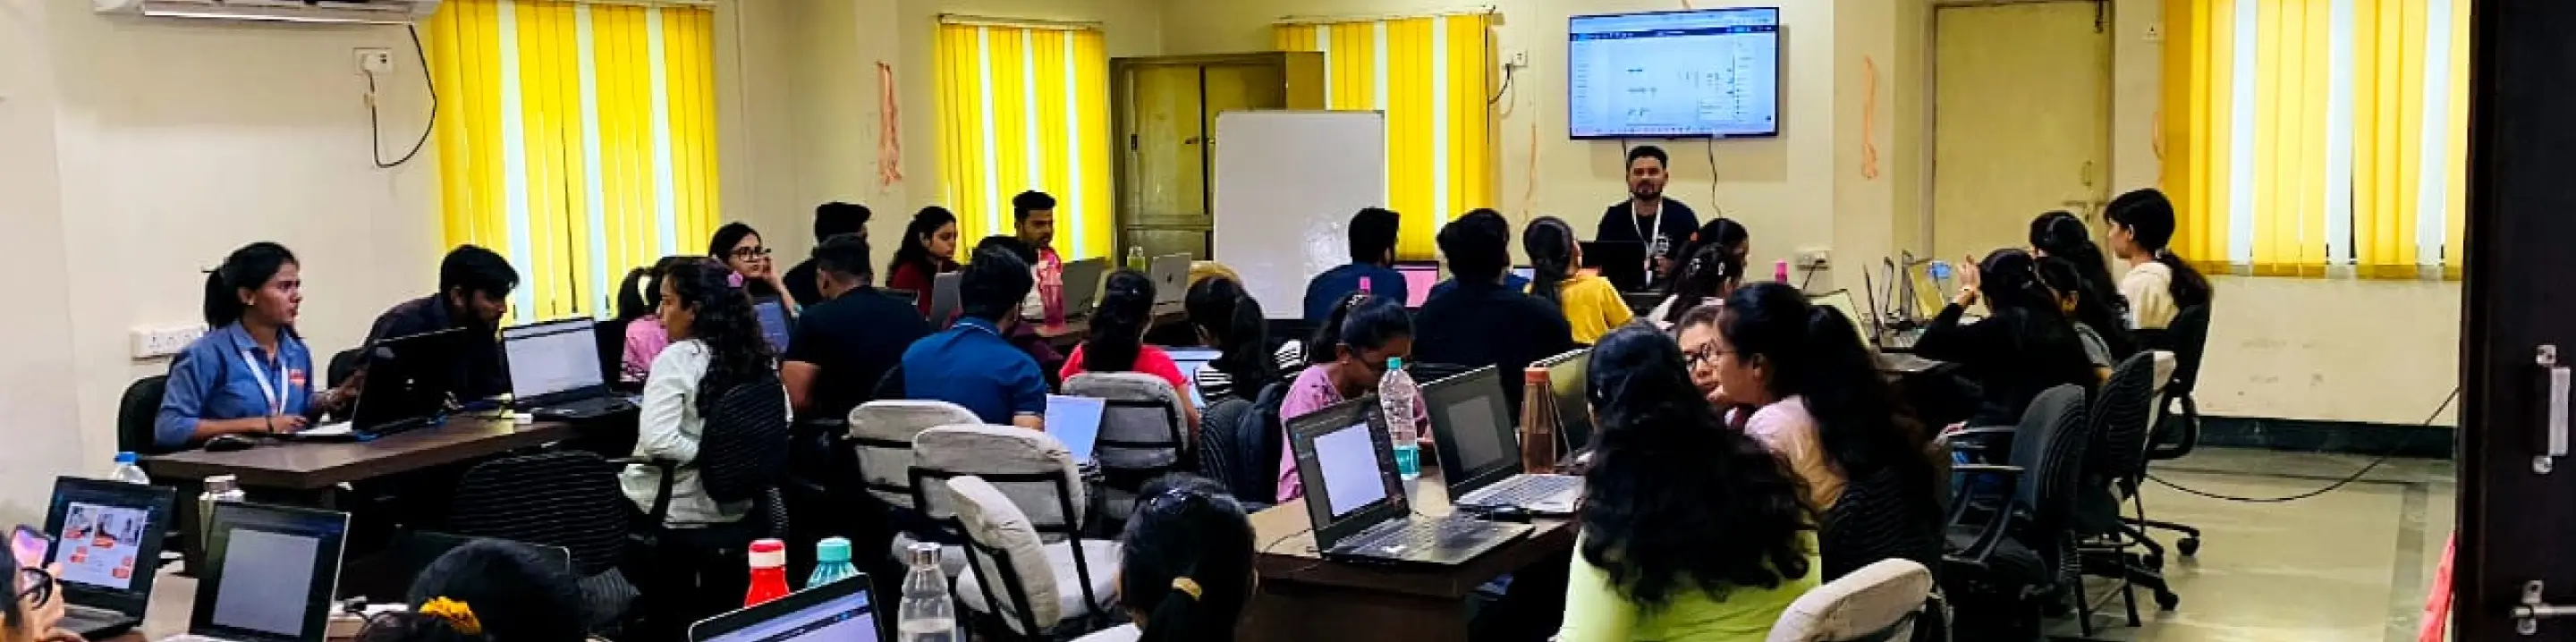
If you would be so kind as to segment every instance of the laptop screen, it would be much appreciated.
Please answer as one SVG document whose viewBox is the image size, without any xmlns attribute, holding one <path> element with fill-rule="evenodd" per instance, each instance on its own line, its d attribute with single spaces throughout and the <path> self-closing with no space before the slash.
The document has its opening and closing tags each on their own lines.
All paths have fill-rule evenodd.
<svg viewBox="0 0 2576 642">
<path fill-rule="evenodd" d="M 504 347 L 513 398 L 523 400 L 606 385 L 599 364 L 599 346 L 594 328 L 595 323 L 587 319 L 570 320 L 511 328 L 503 332 Z"/>
<path fill-rule="evenodd" d="M 1865 318 L 1859 313 L 1854 296 L 1847 290 L 1835 290 L 1828 292 L 1809 295 L 1809 301 L 1813 304 L 1832 308 L 1843 314 L 1848 321 L 1854 324 L 1861 324 Z"/>
<path fill-rule="evenodd" d="M 1593 427 L 1588 395 L 1588 383 L 1587 379 L 1589 352 L 1587 348 L 1549 359 L 1549 378 L 1559 417 L 1559 434 L 1569 452 L 1587 449 Z"/>
<path fill-rule="evenodd" d="M 1430 292 L 1438 283 L 1440 266 L 1435 263 L 1423 264 L 1407 263 L 1395 265 L 1394 269 L 1405 277 L 1407 285 L 1407 296 L 1406 307 L 1419 308 L 1427 301 Z"/>
<path fill-rule="evenodd" d="M 691 642 L 875 642 L 880 639 L 869 594 L 863 586 L 867 583 L 845 581 L 814 589 L 752 609 L 718 617 L 692 629 Z M 765 606 L 791 610 L 773 614 L 762 613 Z M 728 629 L 721 632 L 709 633 L 713 629 Z"/>
<path fill-rule="evenodd" d="M 61 565 L 57 577 L 76 593 L 85 590 L 143 598 L 148 596 L 152 575 L 175 496 L 172 489 L 62 477 L 55 485 L 47 526 L 57 542 L 49 562 Z"/>
<path fill-rule="evenodd" d="M 1371 424 L 1362 420 L 1317 436 L 1314 440 L 1314 453 L 1322 479 L 1306 482 L 1310 494 L 1320 480 L 1324 498 L 1334 519 L 1346 518 L 1359 509 L 1386 498 L 1386 487 L 1382 480 L 1384 475 L 1372 436 Z"/>
<path fill-rule="evenodd" d="M 757 304 L 756 309 L 762 333 L 774 351 L 779 354 L 784 354 L 789 347 L 790 335 L 790 327 L 784 304 L 777 300 L 767 300 Z"/>
<path fill-rule="evenodd" d="M 216 503 L 210 530 L 208 566 L 214 571 L 201 580 L 190 631 L 195 634 L 245 642 L 317 642 L 323 639 L 336 583 L 348 519 L 346 514 L 231 502 Z"/>
<path fill-rule="evenodd" d="M 1049 395 L 1045 417 L 1045 431 L 1065 444 L 1077 463 L 1090 463 L 1105 410 L 1105 400 L 1098 398 L 1062 395 Z"/>
<path fill-rule="evenodd" d="M 1508 421 L 1497 369 L 1486 367 L 1425 385 L 1423 391 L 1429 416 L 1434 425 L 1444 480 L 1454 488 L 1466 488 L 1489 480 L 1484 478 L 1499 470 L 1519 473 L 1517 428 Z"/>
<path fill-rule="evenodd" d="M 1212 348 L 1196 347 L 1165 347 L 1165 352 L 1176 364 L 1178 370 L 1190 384 L 1184 393 L 1194 407 L 1205 408 L 1205 402 L 1197 386 L 1198 374 L 1203 367 L 1222 356 L 1221 352 Z"/>
</svg>

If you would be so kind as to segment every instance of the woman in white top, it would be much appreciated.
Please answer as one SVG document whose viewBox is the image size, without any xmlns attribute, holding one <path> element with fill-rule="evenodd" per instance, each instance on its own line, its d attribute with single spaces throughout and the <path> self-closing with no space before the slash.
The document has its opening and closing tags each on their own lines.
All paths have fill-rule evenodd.
<svg viewBox="0 0 2576 642">
<path fill-rule="evenodd" d="M 2173 205 L 2161 191 L 2149 187 L 2120 195 L 2106 207 L 2106 217 L 2111 222 L 2108 238 L 2111 251 L 2131 266 L 2118 287 L 2130 306 L 2130 325 L 2136 329 L 2165 329 L 2181 310 L 2210 304 L 2214 294 L 2210 281 L 2167 247 L 2177 227 Z"/>
<path fill-rule="evenodd" d="M 750 502 L 719 503 L 709 497 L 693 463 L 697 458 L 707 412 L 726 389 L 742 383 L 773 378 L 774 363 L 739 273 L 710 259 L 675 263 L 661 276 L 658 318 L 674 342 L 654 359 L 642 397 L 638 440 L 633 453 L 635 458 L 679 463 L 664 524 L 677 527 L 732 523 L 741 520 L 751 508 Z M 660 491 L 660 468 L 631 465 L 621 477 L 623 490 L 641 511 L 649 512 Z"/>
</svg>

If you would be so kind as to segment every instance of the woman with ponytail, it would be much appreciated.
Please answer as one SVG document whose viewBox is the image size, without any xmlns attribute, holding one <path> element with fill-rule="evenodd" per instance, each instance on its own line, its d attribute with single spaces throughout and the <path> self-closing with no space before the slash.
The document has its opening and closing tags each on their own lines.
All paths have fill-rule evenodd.
<svg viewBox="0 0 2576 642">
<path fill-rule="evenodd" d="M 351 400 L 362 376 L 352 377 L 338 389 L 320 391 L 311 353 L 294 328 L 302 300 L 299 262 L 287 248 L 273 242 L 258 242 L 233 251 L 220 266 L 206 275 L 202 316 L 210 330 L 179 353 L 170 364 L 166 391 L 155 421 L 155 446 L 173 451 L 220 435 L 289 433 L 303 430 L 312 416 Z"/>
<path fill-rule="evenodd" d="M 2017 424 L 2029 402 L 2041 392 L 2061 384 L 2077 384 L 2090 391 L 2101 383 L 2068 317 L 2060 310 L 2058 297 L 2041 280 L 2035 259 L 2026 251 L 2007 247 L 1993 252 L 1979 265 L 1962 264 L 1958 270 L 1959 294 L 1933 320 L 1915 344 L 1915 353 L 1921 357 L 1962 365 L 1965 376 L 1981 385 L 1980 406 L 1965 420 L 1976 426 L 2008 426 Z M 1983 302 L 1990 315 L 1974 324 L 1960 322 L 1967 308 Z"/>
<path fill-rule="evenodd" d="M 1661 327 L 1670 327 L 1678 323 L 1692 308 L 1720 302 L 1740 285 L 1742 265 L 1741 259 L 1730 260 L 1724 246 L 1704 245 L 1691 252 L 1668 290 L 1668 296 L 1646 316 Z"/>
<path fill-rule="evenodd" d="M 1219 351 L 1219 356 L 1191 375 L 1195 385 L 1205 399 L 1235 396 L 1250 400 L 1262 389 L 1283 377 L 1283 372 L 1303 366 L 1302 346 L 1293 342 L 1270 350 L 1265 320 L 1261 305 L 1231 277 L 1215 276 L 1198 280 L 1189 288 L 1185 302 L 1186 317 L 1204 345 Z"/>
<path fill-rule="evenodd" d="M 2043 261 L 2058 260 L 2073 270 L 2074 278 L 2050 279 L 2051 285 L 2064 295 L 2076 301 L 2078 305 L 2068 313 L 2079 323 L 2094 330 L 2112 360 L 2124 359 L 2139 349 L 2126 331 L 2128 308 L 2126 297 L 2120 294 L 2108 268 L 2108 260 L 2092 240 L 2090 228 L 2079 218 L 2065 211 L 2050 211 L 2032 221 L 2030 236 L 2033 255 Z"/>
<path fill-rule="evenodd" d="M 1755 437 L 1724 427 L 1715 409 L 1696 394 L 1680 348 L 1661 332 L 1630 327 L 1610 334 L 1592 351 L 1587 374 L 1589 394 L 1601 423 L 1585 488 L 1563 624 L 1555 639 L 1565 642 L 1652 640 L 1704 642 L 1760 642 L 1793 601 L 1819 584 L 1822 573 L 1814 532 L 1817 516 L 1807 499 L 1807 486 Z"/>
<path fill-rule="evenodd" d="M 1059 372 L 1062 381 L 1087 372 L 1131 372 L 1149 374 L 1170 384 L 1175 393 L 1186 397 L 1191 381 L 1162 348 L 1145 344 L 1142 337 L 1151 329 L 1156 288 L 1153 278 L 1131 268 L 1121 268 L 1105 278 L 1102 292 L 1091 316 L 1089 337 L 1074 348 Z M 1183 403 L 1187 427 L 1198 425 L 1198 409 L 1194 405 Z"/>
<path fill-rule="evenodd" d="M 1523 234 L 1523 246 L 1533 266 L 1534 277 L 1529 287 L 1532 295 L 1559 306 L 1572 328 L 1574 341 L 1580 344 L 1590 344 L 1632 319 L 1633 313 L 1608 279 L 1579 272 L 1582 260 L 1580 246 L 1570 226 L 1556 217 L 1541 217 L 1530 224 Z"/>
<path fill-rule="evenodd" d="M 2121 194 L 2106 207 L 2106 216 L 2111 224 L 2109 239 L 2112 252 L 2131 266 L 2118 287 L 2129 304 L 2129 327 L 2136 329 L 2164 329 L 2182 309 L 2209 305 L 2215 292 L 2210 281 L 2167 246 L 2177 230 L 2174 206 L 2159 190 L 2148 188 Z"/>
<path fill-rule="evenodd" d="M 1122 560 L 1117 583 L 1119 601 L 1146 641 L 1220 642 L 1235 639 L 1236 625 L 1253 589 L 1254 532 L 1241 506 L 1213 481 L 1177 473 L 1149 483 L 1121 540 Z"/>
<path fill-rule="evenodd" d="M 1280 414 L 1281 424 L 1337 403 L 1375 394 L 1382 376 L 1399 361 L 1411 357 L 1415 333 L 1411 318 L 1399 300 L 1356 291 L 1335 305 L 1309 345 L 1308 355 L 1316 362 L 1300 372 L 1281 399 Z M 1301 478 L 1290 449 L 1282 449 L 1276 501 L 1282 503 L 1302 497 Z"/>
</svg>

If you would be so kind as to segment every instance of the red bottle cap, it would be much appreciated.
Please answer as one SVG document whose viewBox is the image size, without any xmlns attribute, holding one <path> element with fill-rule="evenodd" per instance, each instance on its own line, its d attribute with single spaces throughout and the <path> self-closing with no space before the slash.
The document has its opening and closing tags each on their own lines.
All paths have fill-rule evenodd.
<svg viewBox="0 0 2576 642">
<path fill-rule="evenodd" d="M 752 567 L 759 568 L 774 568 L 786 566 L 785 543 L 777 539 L 761 539 L 751 543 L 748 556 Z"/>
</svg>

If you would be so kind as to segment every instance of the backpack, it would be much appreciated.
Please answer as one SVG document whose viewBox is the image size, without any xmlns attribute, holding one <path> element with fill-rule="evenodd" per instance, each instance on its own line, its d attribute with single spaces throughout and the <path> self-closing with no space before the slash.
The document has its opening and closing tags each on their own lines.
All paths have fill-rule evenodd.
<svg viewBox="0 0 2576 642">
<path fill-rule="evenodd" d="M 1249 509 L 1256 505 L 1267 507 L 1275 500 L 1279 475 L 1278 467 L 1283 445 L 1283 422 L 1280 415 L 1281 404 L 1294 379 L 1282 379 L 1265 386 L 1237 412 L 1232 412 L 1233 422 L 1211 422 L 1202 430 L 1209 443 L 1202 448 L 1203 470 L 1228 488 L 1233 495 Z"/>
</svg>

